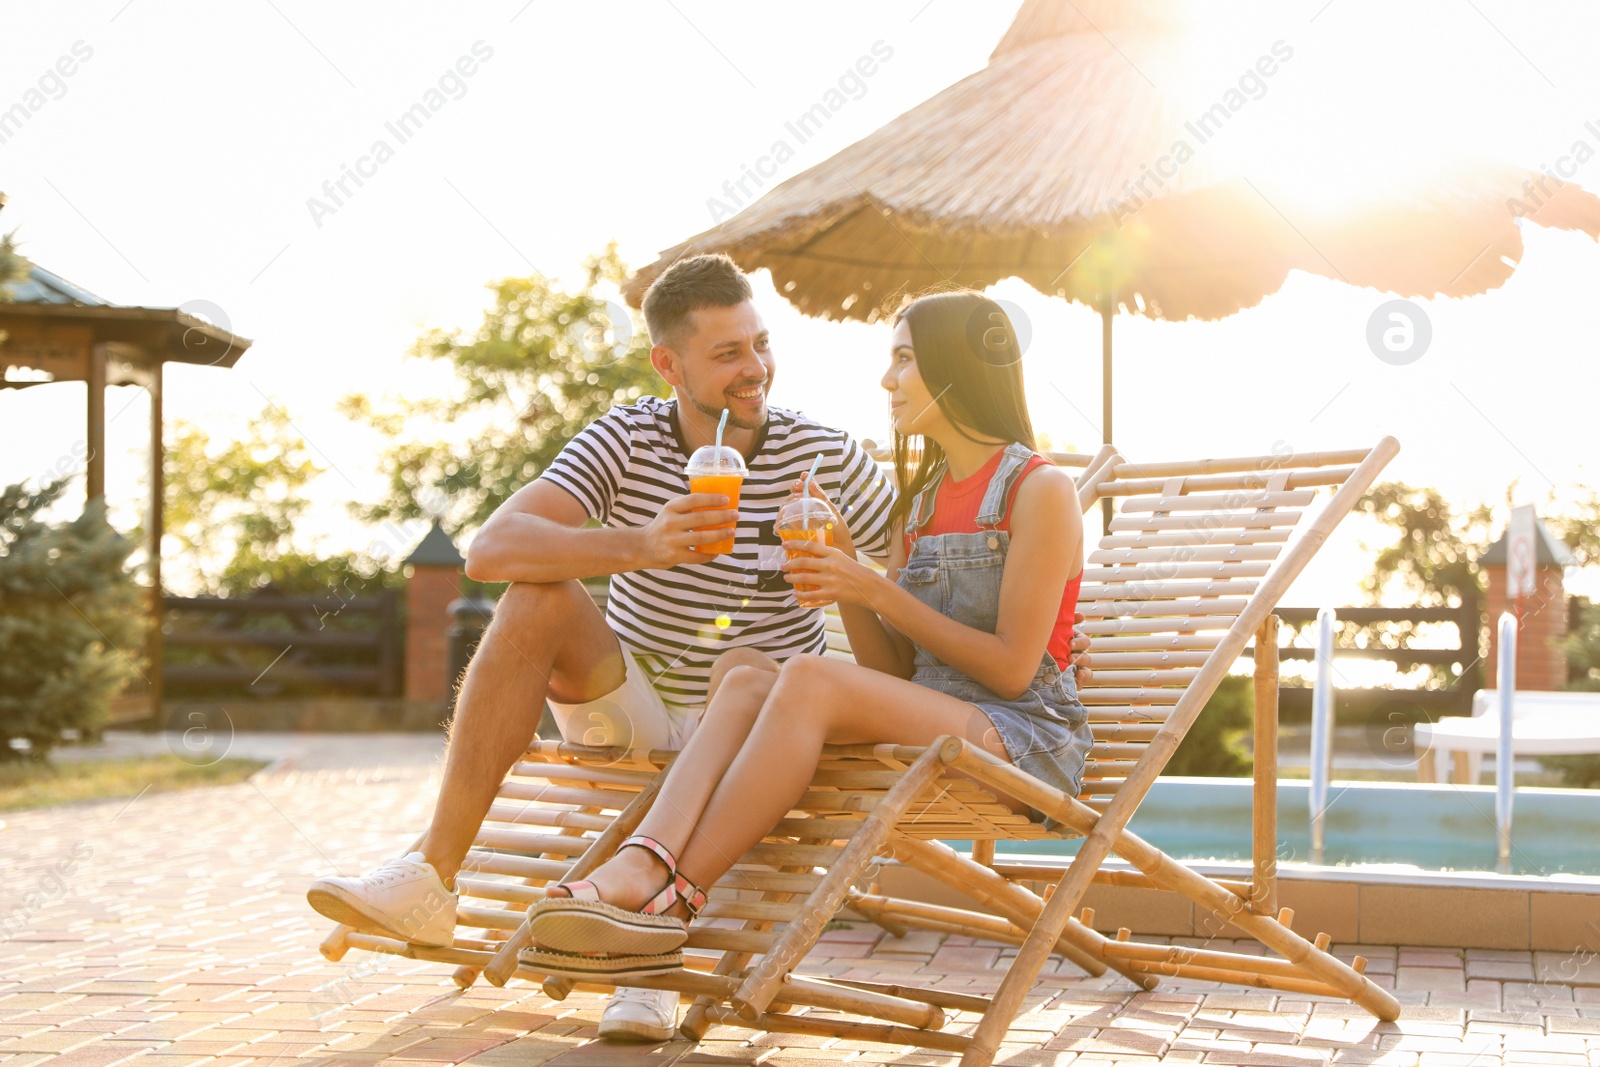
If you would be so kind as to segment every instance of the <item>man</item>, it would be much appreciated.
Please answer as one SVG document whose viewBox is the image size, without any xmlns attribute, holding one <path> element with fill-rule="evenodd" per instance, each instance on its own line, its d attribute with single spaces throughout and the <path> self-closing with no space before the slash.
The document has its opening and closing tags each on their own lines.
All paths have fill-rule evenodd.
<svg viewBox="0 0 1600 1067">
<path fill-rule="evenodd" d="M 825 649 L 822 612 L 800 608 L 781 572 L 782 549 L 773 527 L 777 509 L 820 454 L 815 480 L 847 517 L 859 550 L 886 557 L 893 487 L 868 454 L 847 434 L 767 403 L 776 364 L 747 280 L 729 257 L 707 255 L 677 262 L 652 285 L 643 302 L 653 365 L 675 392 L 673 402 L 653 397 L 609 411 L 574 438 L 540 477 L 507 500 L 472 539 L 465 570 L 476 581 L 511 582 L 463 680 L 434 817 L 417 851 L 357 878 L 326 878 L 314 883 L 307 897 L 319 913 L 361 929 L 424 944 L 450 945 L 455 919 L 454 879 L 504 776 L 530 742 L 547 699 L 565 738 L 587 744 L 680 748 L 703 712 L 714 659 L 733 648 L 779 660 Z M 723 441 L 743 453 L 749 470 L 736 512 L 723 497 L 688 493 L 683 469 L 694 449 L 713 441 L 723 410 L 729 414 Z M 675 1030 L 678 994 L 620 989 L 602 1016 L 601 1036 L 663 1041 Z M 738 522 L 734 551 L 711 557 L 694 550 L 726 535 L 707 526 Z M 578 579 L 613 575 L 603 618 Z"/>
</svg>

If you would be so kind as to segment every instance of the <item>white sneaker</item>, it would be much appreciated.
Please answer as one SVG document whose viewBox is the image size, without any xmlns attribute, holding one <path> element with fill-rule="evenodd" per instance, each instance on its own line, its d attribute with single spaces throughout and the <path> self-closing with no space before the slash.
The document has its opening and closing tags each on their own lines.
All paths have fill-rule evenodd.
<svg viewBox="0 0 1600 1067">
<path fill-rule="evenodd" d="M 672 991 L 619 986 L 608 1000 L 598 1027 L 599 1037 L 613 1041 L 657 1042 L 671 1039 L 676 1031 L 679 993 Z"/>
<path fill-rule="evenodd" d="M 308 903 L 320 914 L 365 933 L 372 933 L 430 947 L 448 947 L 452 944 L 458 897 L 446 888 L 436 872 L 419 851 L 390 860 L 377 869 L 355 878 L 337 877 L 318 879 L 307 892 Z"/>
</svg>

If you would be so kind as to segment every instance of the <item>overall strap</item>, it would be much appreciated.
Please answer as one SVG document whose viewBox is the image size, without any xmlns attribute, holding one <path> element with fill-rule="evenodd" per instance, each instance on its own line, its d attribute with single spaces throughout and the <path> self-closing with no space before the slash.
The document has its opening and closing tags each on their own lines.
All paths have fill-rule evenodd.
<svg viewBox="0 0 1600 1067">
<path fill-rule="evenodd" d="M 938 490 L 947 468 L 944 462 L 940 461 L 929 481 L 914 497 L 909 512 L 905 533 L 914 540 L 918 530 L 931 520 Z"/>
<path fill-rule="evenodd" d="M 994 529 L 1005 517 L 1005 511 L 1011 490 L 1025 466 L 1035 453 L 1020 443 L 1012 443 L 1005 448 L 1003 458 L 990 480 L 976 519 L 977 525 L 981 528 Z"/>
</svg>

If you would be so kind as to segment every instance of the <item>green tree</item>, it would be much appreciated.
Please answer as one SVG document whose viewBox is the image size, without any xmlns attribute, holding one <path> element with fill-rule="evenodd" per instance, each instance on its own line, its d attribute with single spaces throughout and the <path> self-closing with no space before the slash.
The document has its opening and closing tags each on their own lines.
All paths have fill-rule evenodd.
<svg viewBox="0 0 1600 1067">
<path fill-rule="evenodd" d="M 1584 487 L 1578 487 L 1575 498 L 1564 502 L 1557 502 L 1553 493 L 1544 521 L 1549 529 L 1573 550 L 1575 566 L 1584 567 L 1600 564 L 1600 492 Z"/>
<path fill-rule="evenodd" d="M 177 543 L 203 589 L 215 593 L 241 581 L 247 588 L 266 563 L 292 551 L 291 540 L 296 524 L 309 505 L 301 490 L 322 471 L 310 459 L 306 446 L 281 408 L 269 407 L 250 420 L 240 440 L 218 441 L 197 425 L 180 419 L 174 424 L 164 455 L 166 487 L 165 537 Z"/>
<path fill-rule="evenodd" d="M 1578 625 L 1568 634 L 1564 647 L 1569 667 L 1569 690 L 1600 692 L 1600 605 L 1585 598 L 1578 598 Z M 1600 788 L 1600 754 L 1539 757 L 1541 767 L 1560 773 L 1564 786 L 1574 788 Z"/>
<path fill-rule="evenodd" d="M 0 761 L 28 757 L 42 761 L 68 730 L 92 734 L 104 722 L 109 702 L 139 671 L 143 626 L 142 595 L 124 567 L 132 546 L 106 523 L 103 502 L 93 502 L 77 520 L 48 524 L 38 516 L 60 497 L 69 480 L 49 481 L 36 490 L 18 484 L 0 490 Z M 18 739 L 27 741 L 26 751 L 11 744 Z"/>
<path fill-rule="evenodd" d="M 473 334 L 431 330 L 414 345 L 411 356 L 448 363 L 454 383 L 448 396 L 417 401 L 400 400 L 383 409 L 363 394 L 347 397 L 342 406 L 346 415 L 372 425 L 392 441 L 379 461 L 389 486 L 379 503 L 351 507 L 356 516 L 372 522 L 439 515 L 449 530 L 476 529 L 512 493 L 538 476 L 577 432 L 613 405 L 669 392 L 648 362 L 649 343 L 641 322 L 599 290 L 624 281 L 628 273 L 613 244 L 585 262 L 585 283 L 572 293 L 539 275 L 493 282 L 494 302 Z M 451 438 L 434 437 L 443 428 Z"/>
<path fill-rule="evenodd" d="M 1254 681 L 1252 676 L 1231 674 L 1223 677 L 1204 708 L 1178 746 L 1162 773 L 1166 775 L 1240 777 L 1252 774 L 1253 763 L 1248 740 L 1254 727 Z"/>
<path fill-rule="evenodd" d="M 31 264 L 17 251 L 14 231 L 0 236 L 0 302 L 8 302 L 12 300 L 14 286 L 28 276 Z M 5 331 L 0 331 L 0 343 L 4 343 L 6 336 Z M 5 199 L 4 195 L 0 193 L 0 206 L 4 205 Z"/>
<path fill-rule="evenodd" d="M 310 506 L 303 489 L 323 471 L 310 458 L 308 447 L 283 409 L 269 406 L 251 420 L 238 440 L 219 441 L 193 423 L 176 422 L 164 458 L 167 486 L 165 536 L 176 543 L 202 593 L 243 595 L 270 585 L 283 594 L 325 595 L 349 584 L 352 573 L 388 583 L 380 568 L 356 553 L 311 554 L 293 544 L 296 528 Z"/>
<path fill-rule="evenodd" d="M 1578 598 L 1578 625 L 1567 636 L 1564 646 L 1569 668 L 1568 690 L 1600 692 L 1600 605 L 1585 598 Z"/>
<path fill-rule="evenodd" d="M 1358 510 L 1399 531 L 1397 542 L 1378 551 L 1372 573 L 1363 580 L 1363 589 L 1372 603 L 1380 603 L 1386 594 L 1401 592 L 1421 606 L 1459 606 L 1465 598 L 1474 598 L 1482 594 L 1482 578 L 1475 559 L 1491 541 L 1493 509 L 1487 504 L 1456 511 L 1435 488 L 1410 486 L 1399 482 L 1384 482 L 1373 487 L 1357 504 Z"/>
</svg>

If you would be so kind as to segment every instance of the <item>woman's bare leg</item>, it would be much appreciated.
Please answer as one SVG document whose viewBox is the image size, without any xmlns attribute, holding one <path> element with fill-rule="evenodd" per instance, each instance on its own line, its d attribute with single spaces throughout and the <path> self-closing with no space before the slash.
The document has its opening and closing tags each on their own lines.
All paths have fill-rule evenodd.
<svg viewBox="0 0 1600 1067">
<path fill-rule="evenodd" d="M 961 736 L 1003 759 L 1008 758 L 1002 741 L 984 714 L 973 705 L 911 682 L 846 662 L 802 655 L 785 663 L 742 747 L 706 802 L 687 843 L 677 853 L 683 875 L 701 886 L 711 885 L 777 824 L 799 799 L 816 770 L 824 744 L 879 743 L 926 745 L 944 735 Z"/>
<path fill-rule="evenodd" d="M 668 770 L 663 789 L 636 832 L 655 839 L 674 854 L 679 854 L 717 785 L 740 750 L 779 674 L 760 665 L 734 665 L 716 676 L 717 688 L 702 720 Z M 643 906 L 661 889 L 666 879 L 665 867 L 654 854 L 638 847 L 622 850 L 589 876 L 605 901 L 633 911 Z M 547 892 L 554 896 L 563 895 L 552 888 Z M 682 915 L 681 906 L 672 913 Z"/>
<path fill-rule="evenodd" d="M 715 698 L 723 680 L 735 667 L 750 667 L 768 672 L 775 677 L 779 672 L 781 664 L 771 657 L 754 649 L 736 648 L 720 655 L 713 663 L 709 677 L 707 700 L 707 708 Z"/>
</svg>

